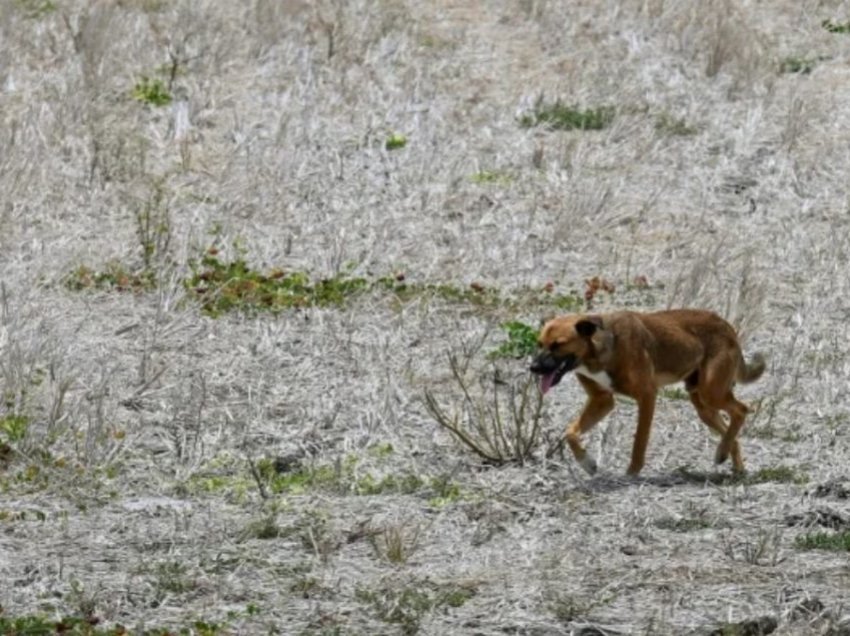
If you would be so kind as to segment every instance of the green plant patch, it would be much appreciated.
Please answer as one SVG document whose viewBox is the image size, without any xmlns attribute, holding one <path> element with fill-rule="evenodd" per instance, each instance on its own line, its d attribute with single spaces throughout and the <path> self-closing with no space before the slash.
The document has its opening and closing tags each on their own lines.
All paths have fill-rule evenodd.
<svg viewBox="0 0 850 636">
<path fill-rule="evenodd" d="M 665 387 L 661 389 L 661 395 L 667 399 L 678 400 L 690 400 L 688 393 L 680 387 Z"/>
<path fill-rule="evenodd" d="M 512 181 L 512 177 L 505 173 L 496 171 L 482 170 L 470 176 L 470 180 L 474 183 L 483 184 L 495 184 L 500 183 L 504 184 Z"/>
<path fill-rule="evenodd" d="M 488 353 L 489 359 L 506 358 L 523 358 L 531 355 L 535 353 L 538 347 L 538 329 L 520 321 L 511 321 L 503 324 L 502 327 L 507 334 L 508 339 L 496 348 Z"/>
<path fill-rule="evenodd" d="M 751 474 L 747 474 L 741 478 L 746 484 L 779 483 L 788 483 L 801 485 L 808 482 L 808 478 L 805 474 L 801 473 L 790 467 L 781 466 L 760 469 Z"/>
<path fill-rule="evenodd" d="M 780 73 L 799 74 L 809 74 L 813 69 L 816 63 L 816 59 L 790 56 L 784 59 L 780 62 Z"/>
<path fill-rule="evenodd" d="M 846 34 L 850 33 L 850 22 L 840 23 L 833 22 L 832 20 L 827 19 L 821 22 L 823 28 L 827 31 L 831 33 L 840 34 Z"/>
<path fill-rule="evenodd" d="M 24 415 L 12 414 L 8 414 L 0 418 L 0 440 L 4 440 L 11 443 L 21 442 L 26 435 L 30 422 L 30 418 Z"/>
<path fill-rule="evenodd" d="M 342 275 L 314 282 L 303 272 L 285 272 L 276 268 L 265 274 L 250 268 L 242 257 L 229 261 L 221 260 L 216 249 L 211 247 L 199 262 L 190 263 L 193 274 L 183 283 L 187 291 L 201 302 L 202 309 L 211 316 L 218 316 L 229 311 L 279 311 L 292 308 L 341 305 L 348 297 L 365 291 L 369 287 L 367 279 Z"/>
<path fill-rule="evenodd" d="M 72 291 L 95 290 L 126 292 L 143 292 L 155 289 L 156 285 L 156 278 L 154 272 L 150 270 L 134 271 L 128 269 L 118 262 L 109 262 L 103 270 L 95 270 L 83 265 L 78 266 L 67 275 L 64 280 L 65 286 Z"/>
<path fill-rule="evenodd" d="M 750 473 L 739 474 L 731 473 L 710 473 L 692 470 L 688 467 L 680 467 L 675 471 L 677 475 L 693 483 L 711 483 L 717 485 L 752 485 L 768 483 L 788 483 L 800 485 L 807 483 L 809 479 L 805 474 L 798 472 L 792 468 L 783 466 L 766 468 Z"/>
<path fill-rule="evenodd" d="M 708 520 L 702 517 L 682 517 L 678 518 L 672 517 L 664 517 L 655 521 L 654 525 L 660 529 L 683 533 L 712 528 L 713 524 Z"/>
<path fill-rule="evenodd" d="M 385 142 L 385 146 L 386 150 L 394 150 L 403 148 L 407 145 L 407 140 L 406 136 L 400 133 L 391 133 L 387 138 Z"/>
<path fill-rule="evenodd" d="M 418 632 L 421 621 L 427 614 L 442 608 L 457 608 L 464 604 L 476 594 L 475 587 L 448 584 L 440 585 L 427 581 L 403 587 L 392 586 L 374 590 L 358 587 L 355 591 L 355 598 L 370 606 L 378 618 L 386 623 L 398 625 L 403 634 L 414 634 Z"/>
<path fill-rule="evenodd" d="M 52 636 L 58 634 L 69 636 L 125 636 L 130 633 L 146 636 L 214 636 L 224 633 L 231 633 L 224 626 L 204 621 L 194 621 L 191 626 L 178 628 L 154 628 L 130 631 L 125 627 L 119 624 L 110 627 L 102 626 L 99 618 L 95 616 L 78 617 L 74 616 L 67 616 L 57 620 L 41 615 L 29 615 L 14 617 L 5 616 L 0 607 L 0 634 L 7 636 Z"/>
<path fill-rule="evenodd" d="M 172 96 L 168 91 L 163 81 L 157 78 L 151 78 L 143 76 L 134 86 L 131 95 L 135 100 L 157 107 L 168 106 L 172 101 Z"/>
<path fill-rule="evenodd" d="M 13 4 L 29 19 L 38 19 L 43 17 L 56 11 L 57 7 L 56 3 L 51 0 L 14 0 Z"/>
<path fill-rule="evenodd" d="M 616 111 L 610 107 L 602 107 L 583 110 L 564 104 L 559 100 L 549 104 L 537 103 L 532 112 L 521 116 L 519 122 L 522 127 L 526 128 L 542 126 L 554 130 L 600 130 L 609 126 L 613 121 Z"/>
<path fill-rule="evenodd" d="M 369 278 L 344 274 L 315 281 L 307 273 L 299 271 L 286 272 L 276 268 L 264 273 L 251 268 L 241 255 L 233 260 L 223 259 L 217 248 L 211 246 L 199 261 L 189 262 L 193 274 L 183 282 L 189 295 L 199 301 L 204 312 L 214 317 L 233 311 L 249 312 L 264 311 L 278 312 L 295 308 L 318 306 L 343 306 L 347 301 L 367 293 L 389 295 L 401 302 L 409 302 L 415 299 L 437 298 L 448 302 L 473 305 L 488 308 L 518 308 L 536 304 L 571 310 L 580 307 L 583 301 L 574 293 L 562 294 L 520 288 L 509 296 L 475 282 L 465 287 L 443 283 L 409 283 L 403 275 Z M 92 279 L 87 270 L 72 278 L 75 288 L 84 288 Z M 101 278 L 95 278 L 96 285 Z"/>
<path fill-rule="evenodd" d="M 795 546 L 800 549 L 811 550 L 842 551 L 850 551 L 850 529 L 844 531 L 835 533 L 823 532 L 814 532 L 798 536 L 795 540 Z"/>
</svg>

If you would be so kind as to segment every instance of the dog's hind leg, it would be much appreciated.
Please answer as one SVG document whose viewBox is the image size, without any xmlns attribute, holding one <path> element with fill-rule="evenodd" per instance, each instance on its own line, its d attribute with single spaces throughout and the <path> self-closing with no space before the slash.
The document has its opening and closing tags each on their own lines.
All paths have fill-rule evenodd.
<svg viewBox="0 0 850 636">
<path fill-rule="evenodd" d="M 727 432 L 727 427 L 718 410 L 709 407 L 702 401 L 697 390 L 689 390 L 690 399 L 702 422 L 710 429 L 721 437 L 725 436 Z M 734 472 L 744 472 L 744 465 L 739 442 L 736 437 L 731 443 L 729 450 L 732 460 Z"/>
<path fill-rule="evenodd" d="M 730 456 L 749 409 L 742 403 L 735 399 L 732 390 L 736 376 L 740 357 L 736 351 L 735 355 L 718 355 L 714 357 L 700 370 L 696 389 L 703 404 L 711 410 L 722 410 L 729 415 L 730 422 L 723 432 L 715 454 L 715 462 L 721 464 Z M 734 466 L 736 471 L 743 471 L 743 464 Z"/>
<path fill-rule="evenodd" d="M 738 435 L 744 423 L 745 418 L 749 411 L 748 407 L 736 399 L 730 390 L 727 395 L 725 403 L 721 408 L 729 415 L 730 422 L 717 448 L 715 459 L 717 463 L 723 463 L 732 451 L 734 460 L 734 449 L 738 444 Z M 743 471 L 743 464 L 739 470 Z"/>
<path fill-rule="evenodd" d="M 588 454 L 581 441 L 581 436 L 590 430 L 612 410 L 615 404 L 613 394 L 601 388 L 595 382 L 579 376 L 580 381 L 588 395 L 588 400 L 581 414 L 566 428 L 565 439 L 577 461 L 590 475 L 595 474 L 597 467 L 596 462 L 592 456 Z"/>
</svg>

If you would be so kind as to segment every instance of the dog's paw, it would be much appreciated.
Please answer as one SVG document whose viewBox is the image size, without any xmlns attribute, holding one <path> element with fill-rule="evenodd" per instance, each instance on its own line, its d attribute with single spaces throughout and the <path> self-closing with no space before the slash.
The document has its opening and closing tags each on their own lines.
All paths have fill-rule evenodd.
<svg viewBox="0 0 850 636">
<path fill-rule="evenodd" d="M 729 455 L 729 450 L 724 443 L 721 442 L 718 446 L 715 455 L 715 463 L 719 465 L 724 463 L 728 459 Z"/>
<path fill-rule="evenodd" d="M 597 464 L 594 458 L 588 454 L 579 462 L 581 466 L 588 474 L 592 475 L 596 474 L 597 470 Z"/>
</svg>

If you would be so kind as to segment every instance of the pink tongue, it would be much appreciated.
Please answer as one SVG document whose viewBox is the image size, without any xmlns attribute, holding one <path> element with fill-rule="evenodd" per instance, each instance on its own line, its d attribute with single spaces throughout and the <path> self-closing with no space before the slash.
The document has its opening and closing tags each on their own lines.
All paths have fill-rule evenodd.
<svg viewBox="0 0 850 636">
<path fill-rule="evenodd" d="M 540 389 L 542 394 L 546 394 L 550 390 L 553 385 L 555 373 L 554 372 L 541 376 L 541 380 Z"/>
</svg>

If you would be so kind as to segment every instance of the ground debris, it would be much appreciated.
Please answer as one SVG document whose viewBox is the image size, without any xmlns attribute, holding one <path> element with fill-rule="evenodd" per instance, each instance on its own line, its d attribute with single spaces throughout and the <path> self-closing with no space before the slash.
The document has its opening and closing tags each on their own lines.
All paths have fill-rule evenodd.
<svg viewBox="0 0 850 636">
<path fill-rule="evenodd" d="M 746 619 L 742 621 L 734 623 L 725 623 L 716 627 L 699 629 L 690 633 L 690 636 L 765 636 L 774 632 L 778 626 L 778 620 L 772 616 L 767 615 L 756 618 Z"/>
<path fill-rule="evenodd" d="M 789 526 L 796 526 L 813 527 L 818 526 L 838 530 L 850 527 L 850 521 L 841 514 L 828 508 L 820 508 L 800 513 L 786 515 L 785 520 L 785 524 Z"/>
<path fill-rule="evenodd" d="M 850 498 L 850 480 L 842 479 L 832 479 L 816 486 L 814 490 L 808 493 L 815 497 L 833 497 L 837 499 L 846 499 Z"/>
</svg>

